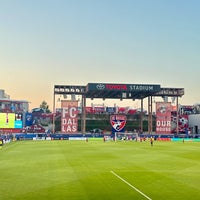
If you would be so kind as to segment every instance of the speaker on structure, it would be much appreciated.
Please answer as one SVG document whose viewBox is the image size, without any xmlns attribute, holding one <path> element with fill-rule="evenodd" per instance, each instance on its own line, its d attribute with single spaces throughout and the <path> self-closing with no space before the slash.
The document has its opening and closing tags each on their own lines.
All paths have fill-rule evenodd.
<svg viewBox="0 0 200 200">
<path fill-rule="evenodd" d="M 198 134 L 198 126 L 195 126 L 195 134 Z"/>
</svg>

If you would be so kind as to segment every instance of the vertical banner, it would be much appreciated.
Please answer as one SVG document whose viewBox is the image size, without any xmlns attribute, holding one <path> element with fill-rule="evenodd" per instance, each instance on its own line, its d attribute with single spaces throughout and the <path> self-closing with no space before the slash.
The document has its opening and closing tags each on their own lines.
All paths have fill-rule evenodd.
<svg viewBox="0 0 200 200">
<path fill-rule="evenodd" d="M 28 113 L 28 111 L 25 116 L 25 126 L 31 126 L 33 123 L 33 117 L 32 113 Z"/>
<path fill-rule="evenodd" d="M 156 105 L 156 133 L 161 134 L 167 134 L 171 133 L 171 103 L 169 102 L 157 102 Z"/>
<path fill-rule="evenodd" d="M 124 115 L 114 114 L 116 115 L 111 115 L 110 117 L 110 121 L 112 128 L 112 133 L 117 132 L 124 132 L 124 128 L 127 120 L 127 117 Z"/>
<path fill-rule="evenodd" d="M 61 116 L 61 133 L 77 133 L 78 129 L 78 101 L 64 100 L 62 100 L 61 103 L 61 107 L 62 111 Z"/>
</svg>

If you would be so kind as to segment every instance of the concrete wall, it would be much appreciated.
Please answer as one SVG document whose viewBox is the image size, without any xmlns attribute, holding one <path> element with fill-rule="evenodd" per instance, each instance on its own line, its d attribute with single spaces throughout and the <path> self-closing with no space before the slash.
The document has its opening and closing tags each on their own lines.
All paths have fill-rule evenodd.
<svg viewBox="0 0 200 200">
<path fill-rule="evenodd" d="M 192 133 L 196 134 L 200 133 L 200 114 L 192 114 L 190 115 L 189 116 L 189 127 L 193 128 L 192 129 Z"/>
</svg>

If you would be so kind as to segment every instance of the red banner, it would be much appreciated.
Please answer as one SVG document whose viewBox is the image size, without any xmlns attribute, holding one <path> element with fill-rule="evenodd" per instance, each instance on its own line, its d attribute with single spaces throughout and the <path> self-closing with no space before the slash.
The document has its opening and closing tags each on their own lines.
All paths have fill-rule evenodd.
<svg viewBox="0 0 200 200">
<path fill-rule="evenodd" d="M 156 105 L 156 133 L 161 134 L 167 134 L 171 133 L 171 103 L 169 102 L 157 102 Z"/>
<path fill-rule="evenodd" d="M 77 133 L 78 129 L 78 101 L 62 100 L 61 103 L 62 112 L 61 117 L 61 132 L 64 133 Z"/>
<path fill-rule="evenodd" d="M 94 112 L 97 113 L 104 113 L 105 112 L 105 108 L 103 107 L 94 107 Z"/>
<path fill-rule="evenodd" d="M 94 113 L 93 107 L 85 107 L 86 114 L 87 113 L 91 114 Z"/>
</svg>

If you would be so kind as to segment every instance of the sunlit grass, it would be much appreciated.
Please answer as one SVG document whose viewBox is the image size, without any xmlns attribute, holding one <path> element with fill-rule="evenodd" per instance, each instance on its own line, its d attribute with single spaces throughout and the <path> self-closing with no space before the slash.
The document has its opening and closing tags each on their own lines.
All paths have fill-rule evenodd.
<svg viewBox="0 0 200 200">
<path fill-rule="evenodd" d="M 200 199 L 200 143 L 196 142 L 187 142 L 183 143 L 179 142 L 155 142 L 153 147 L 147 142 L 121 141 L 114 142 L 92 141 L 87 142 L 83 141 L 25 141 L 15 142 L 5 145 L 0 152 L 0 167 L 1 175 L 0 192 L 2 200 L 21 199 L 33 200 L 38 199 L 53 199 L 79 199 L 83 200 L 88 199 L 105 199 L 148 199 L 177 199 Z M 137 188 L 142 193 L 148 197 L 145 197 L 133 188 Z M 116 173 L 120 178 L 114 175 L 112 172 Z"/>
</svg>

